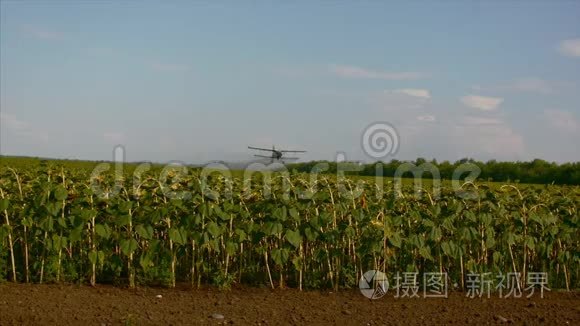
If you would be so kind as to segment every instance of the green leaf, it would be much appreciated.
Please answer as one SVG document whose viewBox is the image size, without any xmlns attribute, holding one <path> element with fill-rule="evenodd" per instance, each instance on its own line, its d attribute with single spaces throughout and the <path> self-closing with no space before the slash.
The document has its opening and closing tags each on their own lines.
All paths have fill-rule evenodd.
<svg viewBox="0 0 580 326">
<path fill-rule="evenodd" d="M 182 228 L 171 228 L 169 231 L 169 238 L 175 243 L 181 245 L 183 245 L 187 243 L 187 236 L 185 230 Z"/>
<path fill-rule="evenodd" d="M 430 228 L 435 226 L 435 224 L 432 220 L 428 219 L 423 219 L 422 222 L 423 225 L 427 227 L 431 227 Z M 419 218 L 420 220 L 420 217 Z"/>
<path fill-rule="evenodd" d="M 9 206 L 10 202 L 9 199 L 5 198 L 1 198 L 3 199 L 0 199 L 0 211 L 3 211 L 8 209 L 10 205 Z"/>
<path fill-rule="evenodd" d="M 292 263 L 296 270 L 300 270 L 302 268 L 303 264 L 303 260 L 298 256 L 297 256 L 292 259 Z"/>
<path fill-rule="evenodd" d="M 97 257 L 98 259 L 99 264 L 101 264 L 102 265 L 105 261 L 105 256 L 104 252 L 99 250 L 98 253 Z"/>
<path fill-rule="evenodd" d="M 207 224 L 207 230 L 214 238 L 218 237 L 221 233 L 222 232 L 220 227 L 214 222 L 211 222 Z"/>
<path fill-rule="evenodd" d="M 138 243 L 135 239 L 131 238 L 132 239 L 122 239 L 120 242 L 120 246 L 121 250 L 124 254 L 128 256 L 134 252 L 138 247 Z"/>
<path fill-rule="evenodd" d="M 9 226 L 4 224 L 5 225 L 0 225 L 0 245 L 2 245 L 3 240 L 8 237 L 9 232 L 10 230 Z"/>
<path fill-rule="evenodd" d="M 308 227 L 309 228 L 305 228 L 304 232 L 306 237 L 308 241 L 312 241 L 316 240 L 318 236 L 318 232 L 314 230 L 313 229 Z"/>
<path fill-rule="evenodd" d="M 66 237 L 62 237 L 58 235 L 54 234 L 52 237 L 53 246 L 55 250 L 66 248 L 67 244 L 67 240 Z"/>
<path fill-rule="evenodd" d="M 242 242 L 248 239 L 248 237 L 246 233 L 243 229 L 237 229 L 233 232 L 238 235 L 238 240 Z"/>
<path fill-rule="evenodd" d="M 59 200 L 57 201 L 62 201 L 66 199 L 68 197 L 68 193 L 65 187 L 61 185 L 59 185 L 55 188 L 54 193 L 55 199 Z"/>
<path fill-rule="evenodd" d="M 126 214 L 128 214 L 131 209 L 133 205 L 133 202 L 131 201 L 121 201 L 120 203 L 119 201 L 118 208 L 119 212 Z"/>
<path fill-rule="evenodd" d="M 327 212 L 322 212 L 319 217 L 319 219 L 321 226 L 323 226 L 329 224 L 333 219 L 333 215 Z"/>
<path fill-rule="evenodd" d="M 174 207 L 178 208 L 182 208 L 183 206 L 183 200 L 179 199 L 173 199 L 172 201 L 171 199 L 171 203 Z"/>
<path fill-rule="evenodd" d="M 95 225 L 95 231 L 97 235 L 105 239 L 109 239 L 110 235 L 111 235 L 111 231 L 108 225 L 96 224 Z"/>
<path fill-rule="evenodd" d="M 437 226 L 431 229 L 430 235 L 430 239 L 437 242 L 440 241 L 441 237 L 442 237 L 442 233 L 441 229 Z"/>
<path fill-rule="evenodd" d="M 221 210 L 217 210 L 216 212 L 218 216 L 219 216 L 222 221 L 228 221 L 232 218 L 229 214 L 224 212 Z"/>
<path fill-rule="evenodd" d="M 510 245 L 510 246 L 515 244 L 516 240 L 515 234 L 509 232 L 505 234 L 507 244 Z"/>
<path fill-rule="evenodd" d="M 226 244 L 226 253 L 230 255 L 231 256 L 233 255 L 237 252 L 238 248 L 238 244 L 232 241 L 227 241 Z"/>
<path fill-rule="evenodd" d="M 91 264 L 96 264 L 97 262 L 97 257 L 98 259 L 97 252 L 95 251 L 91 251 L 90 253 L 89 251 L 88 257 Z"/>
<path fill-rule="evenodd" d="M 402 240 L 399 232 L 394 232 L 390 238 L 389 237 L 389 242 L 394 246 L 398 248 L 401 248 Z"/>
<path fill-rule="evenodd" d="M 142 254 L 139 260 L 139 263 L 142 268 L 146 271 L 150 269 L 150 268 L 154 266 L 154 263 L 150 255 L 148 254 Z"/>
<path fill-rule="evenodd" d="M 287 209 L 284 205 L 283 207 L 274 209 L 273 213 L 272 214 L 273 218 L 281 221 L 285 221 L 287 218 Z"/>
<path fill-rule="evenodd" d="M 264 233 L 267 235 L 277 235 L 283 232 L 283 226 L 281 223 L 277 222 L 266 222 L 264 225 Z"/>
<path fill-rule="evenodd" d="M 60 217 L 57 218 L 57 222 L 62 228 L 66 229 L 67 228 L 66 221 L 64 218 Z"/>
<path fill-rule="evenodd" d="M 153 228 L 149 225 L 145 226 L 141 224 L 140 224 L 136 226 L 136 231 L 138 235 L 142 238 L 149 240 L 153 238 L 154 232 Z"/>
<path fill-rule="evenodd" d="M 446 241 L 441 244 L 441 248 L 446 256 L 451 257 L 456 257 L 457 255 L 457 249 L 456 245 L 452 242 L 448 241 Z"/>
<path fill-rule="evenodd" d="M 311 218 L 309 222 L 310 226 L 315 229 L 319 229 L 320 227 L 320 220 L 319 218 L 315 216 L 316 217 Z"/>
<path fill-rule="evenodd" d="M 426 247 L 422 247 L 419 249 L 419 253 L 421 256 L 422 257 L 429 260 L 433 260 L 433 258 L 430 251 L 431 251 L 430 248 Z"/>
<path fill-rule="evenodd" d="M 289 257 L 289 253 L 288 249 L 277 249 L 279 248 L 272 250 L 271 256 L 273 260 L 277 265 L 282 266 L 288 261 Z"/>
<path fill-rule="evenodd" d="M 503 258 L 502 254 L 499 252 L 497 251 L 493 253 L 493 262 L 495 265 L 499 265 Z"/>
<path fill-rule="evenodd" d="M 286 240 L 296 248 L 299 248 L 302 241 L 302 236 L 301 236 L 299 231 L 296 231 L 288 230 L 285 235 Z"/>
<path fill-rule="evenodd" d="M 528 236 L 525 241 L 526 246 L 531 250 L 533 251 L 535 248 L 535 239 L 531 237 Z"/>
<path fill-rule="evenodd" d="M 33 222 L 32 218 L 28 217 L 29 218 L 24 217 L 21 222 L 22 225 L 27 227 L 29 228 L 33 226 Z"/>
<path fill-rule="evenodd" d="M 485 243 L 485 247 L 486 249 L 490 249 L 494 247 L 496 242 L 495 243 L 495 239 L 492 237 L 490 237 L 486 239 Z"/>
<path fill-rule="evenodd" d="M 299 220 L 300 218 L 298 210 L 295 208 L 293 207 L 289 209 L 289 213 L 291 217 L 295 220 Z"/>
<path fill-rule="evenodd" d="M 60 211 L 61 205 L 60 203 L 47 203 L 45 206 L 46 209 L 48 213 L 49 214 L 54 217 L 56 217 Z"/>
<path fill-rule="evenodd" d="M 72 230 L 71 231 L 69 235 L 70 239 L 71 242 L 74 243 L 79 241 L 83 238 L 82 237 L 83 226 L 82 225 Z"/>
<path fill-rule="evenodd" d="M 354 228 L 350 226 L 347 226 L 344 232 L 345 236 L 349 238 L 354 238 L 356 236 L 356 232 Z"/>
<path fill-rule="evenodd" d="M 54 218 L 51 216 L 49 216 L 41 220 L 40 225 L 41 228 L 45 231 L 52 231 L 54 228 Z"/>
<path fill-rule="evenodd" d="M 119 226 L 126 226 L 130 224 L 132 220 L 131 216 L 127 214 L 122 214 L 124 215 L 117 216 L 115 220 L 115 224 Z"/>
<path fill-rule="evenodd" d="M 91 209 L 89 210 L 82 210 L 79 215 L 84 222 L 87 222 L 97 215 L 97 211 Z"/>
</svg>

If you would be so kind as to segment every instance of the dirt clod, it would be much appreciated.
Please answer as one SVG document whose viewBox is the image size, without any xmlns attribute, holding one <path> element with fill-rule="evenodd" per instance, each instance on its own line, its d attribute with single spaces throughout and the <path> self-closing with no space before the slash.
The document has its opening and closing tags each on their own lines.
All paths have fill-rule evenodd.
<svg viewBox="0 0 580 326">
<path fill-rule="evenodd" d="M 494 318 L 498 321 L 503 323 L 507 323 L 508 321 L 508 319 L 500 315 L 496 315 Z"/>
<path fill-rule="evenodd" d="M 215 313 L 210 316 L 214 319 L 224 319 L 224 315 L 217 313 Z"/>
</svg>

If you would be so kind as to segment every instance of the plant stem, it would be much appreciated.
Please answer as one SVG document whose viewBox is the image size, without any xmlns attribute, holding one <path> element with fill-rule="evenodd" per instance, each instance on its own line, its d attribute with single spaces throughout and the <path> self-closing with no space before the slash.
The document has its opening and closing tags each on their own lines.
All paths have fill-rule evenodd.
<svg viewBox="0 0 580 326">
<path fill-rule="evenodd" d="M 274 289 L 275 288 L 273 283 L 271 274 L 268 261 L 268 257 L 267 250 L 264 254 L 265 262 L 267 270 L 267 271 L 269 278 L 272 289 Z"/>
<path fill-rule="evenodd" d="M 17 281 L 16 276 L 16 269 L 14 253 L 13 246 L 12 230 L 10 224 L 9 215 L 7 209 L 5 209 L 4 212 L 6 224 L 8 228 L 9 249 L 10 251 L 11 258 L 12 276 L 12 281 L 15 282 Z M 0 189 L 0 194 L 3 200 L 5 198 L 4 193 L 2 189 Z"/>
</svg>

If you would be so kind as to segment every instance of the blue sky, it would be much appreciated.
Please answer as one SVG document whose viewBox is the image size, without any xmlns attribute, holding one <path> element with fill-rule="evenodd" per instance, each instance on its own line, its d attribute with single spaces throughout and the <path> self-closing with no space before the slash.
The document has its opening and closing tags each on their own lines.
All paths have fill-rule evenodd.
<svg viewBox="0 0 580 326">
<path fill-rule="evenodd" d="M 420 157 L 454 160 L 469 156 L 477 159 L 519 160 L 580 161 L 580 2 L 504 2 L 449 1 L 437 4 L 428 1 L 405 4 L 390 2 L 295 2 L 291 4 L 268 2 L 224 2 L 213 4 L 203 2 L 69 1 L 0 1 L 1 154 L 90 159 L 112 159 L 113 146 L 123 144 L 128 160 L 177 161 L 200 163 L 212 160 L 250 160 L 247 145 L 309 150 L 304 159 L 334 159 L 338 151 L 353 160 L 373 160 L 364 151 L 360 141 L 366 127 L 375 122 L 387 121 L 398 131 L 399 149 L 394 158 L 409 159 Z"/>
</svg>

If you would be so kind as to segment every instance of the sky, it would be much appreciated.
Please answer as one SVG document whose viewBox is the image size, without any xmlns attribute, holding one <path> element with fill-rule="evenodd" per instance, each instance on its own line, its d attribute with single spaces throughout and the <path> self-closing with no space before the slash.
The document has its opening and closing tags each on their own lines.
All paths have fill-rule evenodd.
<svg viewBox="0 0 580 326">
<path fill-rule="evenodd" d="M 580 2 L 568 1 L 425 1 L 409 3 L 360 1 L 276 2 L 254 1 L 171 1 L 20 1 L 0 0 L 0 154 L 112 161 L 114 147 L 122 144 L 128 161 L 205 163 L 212 160 L 243 161 L 252 159 L 253 154 L 246 146 L 307 150 L 303 160 L 346 158 L 366 161 L 423 158 L 452 161 L 467 157 L 479 160 L 530 160 L 536 158 L 559 162 L 580 161 Z M 364 131 L 377 125 L 388 125 L 393 150 L 384 154 L 367 150 L 370 139 Z"/>
</svg>

